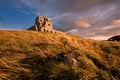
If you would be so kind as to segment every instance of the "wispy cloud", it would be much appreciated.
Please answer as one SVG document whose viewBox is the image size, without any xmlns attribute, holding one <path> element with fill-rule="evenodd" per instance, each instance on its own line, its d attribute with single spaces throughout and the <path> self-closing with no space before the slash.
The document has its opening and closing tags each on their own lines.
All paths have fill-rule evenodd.
<svg viewBox="0 0 120 80">
<path fill-rule="evenodd" d="M 85 37 L 87 38 L 97 40 L 109 40 L 107 39 L 113 36 L 94 36 L 92 37 Z"/>
<path fill-rule="evenodd" d="M 116 19 L 118 20 L 113 20 L 110 24 L 106 26 L 96 27 L 97 28 L 93 27 L 88 29 L 72 29 L 66 32 L 68 33 L 78 35 L 84 37 L 99 40 L 97 39 L 101 40 L 105 40 L 115 35 L 116 35 L 120 34 L 120 25 L 119 21 L 120 19 Z"/>
<path fill-rule="evenodd" d="M 115 20 L 110 24 L 115 25 L 120 25 L 120 19 L 116 19 L 118 20 Z"/>
<path fill-rule="evenodd" d="M 37 1 L 39 0 L 33 1 L 35 0 L 20 0 L 22 3 L 29 7 L 34 8 L 36 7 L 37 9 L 36 5 L 38 4 L 35 5 L 36 1 Z"/>
<path fill-rule="evenodd" d="M 118 20 L 113 20 L 110 25 L 106 26 L 103 27 L 102 30 L 112 30 L 118 28 L 120 28 L 120 19 L 116 19 Z"/>
<path fill-rule="evenodd" d="M 114 19 L 116 18 L 116 15 L 120 16 L 119 13 L 120 10 L 118 10 L 120 7 L 119 8 L 119 3 L 120 1 L 116 0 L 112 1 L 114 0 L 90 0 L 92 1 L 86 0 L 59 0 L 61 1 L 50 0 L 46 1 L 48 0 L 20 0 L 21 3 L 30 8 L 32 8 L 30 12 L 34 13 L 36 15 L 40 15 L 47 16 L 53 18 L 53 23 L 57 23 L 60 24 L 60 23 L 63 25 L 60 25 L 58 29 L 60 28 L 60 26 L 66 26 L 67 24 L 67 27 L 71 26 L 72 27 L 70 23 L 71 23 L 71 21 L 76 19 L 76 21 L 80 19 L 82 20 L 80 21 L 84 20 L 83 21 L 88 23 L 93 26 L 100 25 L 102 24 L 105 25 L 109 23 Z M 59 19 L 61 19 L 65 17 L 71 17 L 71 16 L 73 17 L 68 19 L 72 19 L 67 21 L 64 20 L 62 21 Z M 29 11 L 25 11 L 24 9 L 20 10 L 24 13 L 29 13 Z M 63 17 L 64 14 L 69 14 L 71 15 L 66 15 Z M 66 22 L 62 22 L 64 21 L 65 21 Z M 22 4 L 21 6 L 23 6 Z M 112 19 L 111 17 L 112 15 Z M 69 21 L 69 25 L 68 23 Z M 19 9 L 19 6 L 18 7 Z M 68 29 L 69 31 L 69 28 Z"/>
<path fill-rule="evenodd" d="M 84 28 L 88 28 L 92 26 L 88 23 L 80 20 L 76 20 L 75 22 L 74 20 L 75 26 L 76 26 Z"/>
</svg>

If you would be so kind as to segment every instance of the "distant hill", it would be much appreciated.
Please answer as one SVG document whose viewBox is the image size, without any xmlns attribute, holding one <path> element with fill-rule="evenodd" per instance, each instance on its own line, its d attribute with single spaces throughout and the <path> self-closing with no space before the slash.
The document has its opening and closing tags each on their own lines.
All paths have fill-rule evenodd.
<svg viewBox="0 0 120 80">
<path fill-rule="evenodd" d="M 0 80 L 120 80 L 120 43 L 118 42 L 100 41 L 92 40 L 81 38 L 77 36 L 58 33 L 39 32 L 31 31 L 8 31 L 0 30 Z"/>
<path fill-rule="evenodd" d="M 120 41 L 120 35 L 116 35 L 118 36 L 114 36 L 108 39 L 108 41 Z"/>
</svg>

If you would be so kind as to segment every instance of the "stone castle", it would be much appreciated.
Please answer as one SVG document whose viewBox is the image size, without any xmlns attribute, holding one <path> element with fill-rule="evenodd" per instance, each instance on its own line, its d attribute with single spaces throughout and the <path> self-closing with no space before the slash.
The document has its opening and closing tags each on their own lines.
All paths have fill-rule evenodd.
<svg viewBox="0 0 120 80">
<path fill-rule="evenodd" d="M 46 32 L 55 32 L 55 29 L 54 31 L 52 23 L 50 19 L 43 16 L 38 16 L 35 20 L 35 25 L 34 25 L 26 30 L 30 30 L 37 31 Z"/>
</svg>

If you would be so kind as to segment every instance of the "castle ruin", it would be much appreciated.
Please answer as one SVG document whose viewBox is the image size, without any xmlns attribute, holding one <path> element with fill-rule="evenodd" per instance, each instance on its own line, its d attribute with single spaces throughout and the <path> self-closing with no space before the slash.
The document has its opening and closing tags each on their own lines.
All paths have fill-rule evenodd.
<svg viewBox="0 0 120 80">
<path fill-rule="evenodd" d="M 28 29 L 27 30 L 39 31 L 44 32 L 55 32 L 53 28 L 53 27 L 52 23 L 50 19 L 43 16 L 38 16 L 35 20 L 35 25 L 34 25 Z"/>
</svg>

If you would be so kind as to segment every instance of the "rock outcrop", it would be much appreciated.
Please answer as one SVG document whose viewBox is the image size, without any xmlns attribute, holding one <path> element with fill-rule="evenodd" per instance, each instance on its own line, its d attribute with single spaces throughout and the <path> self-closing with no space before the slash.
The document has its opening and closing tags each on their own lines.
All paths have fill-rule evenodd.
<svg viewBox="0 0 120 80">
<path fill-rule="evenodd" d="M 108 39 L 108 41 L 120 41 L 120 35 L 116 35 L 118 36 L 114 36 Z"/>
<path fill-rule="evenodd" d="M 65 54 L 63 60 L 64 58 L 64 61 L 72 66 L 72 68 L 77 68 L 78 66 L 78 62 L 75 57 L 74 54 L 70 53 L 66 53 L 68 54 Z"/>
<path fill-rule="evenodd" d="M 46 32 L 55 32 L 55 29 L 54 31 L 52 23 L 50 19 L 43 16 L 38 16 L 35 20 L 35 25 L 34 25 L 26 30 L 30 30 L 37 31 Z"/>
</svg>

